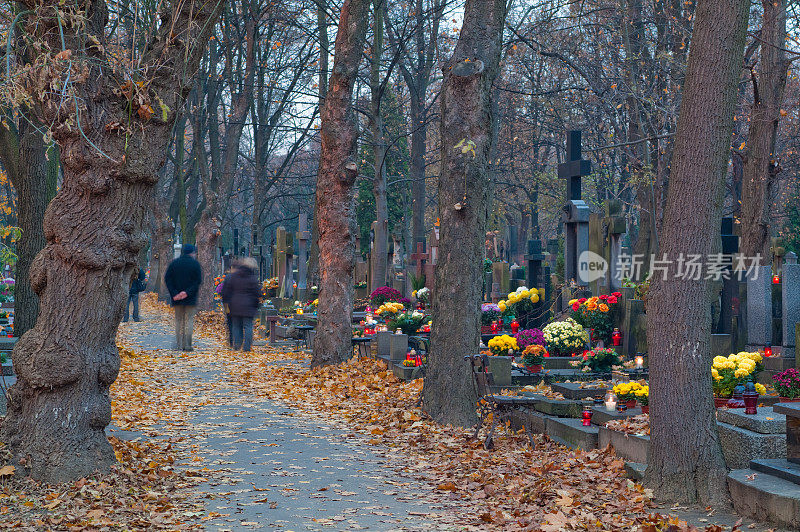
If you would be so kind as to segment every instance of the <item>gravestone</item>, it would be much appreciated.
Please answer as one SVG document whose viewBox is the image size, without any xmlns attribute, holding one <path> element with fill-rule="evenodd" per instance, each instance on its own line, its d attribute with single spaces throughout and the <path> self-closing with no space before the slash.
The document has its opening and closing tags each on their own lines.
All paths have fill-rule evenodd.
<svg viewBox="0 0 800 532">
<path fill-rule="evenodd" d="M 430 255 L 429 253 L 425 252 L 425 243 L 421 242 L 417 242 L 416 247 L 416 251 L 412 253 L 410 257 L 412 262 L 415 266 L 415 275 L 419 278 L 423 276 L 425 272 L 424 268 L 425 264 L 429 259 Z"/>
<path fill-rule="evenodd" d="M 757 350 L 772 345 L 772 303 L 771 266 L 756 266 L 746 279 L 747 293 L 746 309 L 747 317 L 747 350 Z"/>
<path fill-rule="evenodd" d="M 527 254 L 524 256 L 527 263 L 527 286 L 530 288 L 540 288 L 544 287 L 544 282 L 542 266 L 545 256 L 542 252 L 541 240 L 536 239 L 534 240 L 528 240 L 527 247 Z"/>
<path fill-rule="evenodd" d="M 733 344 L 736 344 L 735 338 L 734 315 L 734 299 L 738 297 L 739 281 L 732 268 L 733 256 L 737 254 L 739 250 L 739 238 L 733 232 L 733 217 L 726 217 L 722 219 L 721 233 L 722 249 L 723 255 L 731 257 L 730 265 L 726 265 L 726 270 L 727 274 L 723 276 L 720 300 L 720 317 L 716 332 L 720 334 L 734 334 L 734 339 Z"/>
<path fill-rule="evenodd" d="M 286 232 L 285 227 L 279 226 L 276 230 L 276 241 L 274 255 L 275 270 L 278 278 L 278 296 L 283 299 L 292 299 L 294 294 L 292 276 L 293 264 L 293 250 L 291 233 Z"/>
<path fill-rule="evenodd" d="M 508 263 L 503 261 L 504 262 L 494 262 L 492 265 L 493 289 L 492 300 L 496 303 L 501 300 L 506 298 L 510 290 L 510 268 Z"/>
<path fill-rule="evenodd" d="M 796 257 L 789 257 L 790 254 L 786 254 L 782 274 L 782 307 L 783 333 L 781 355 L 784 358 L 795 358 L 796 336 L 796 325 L 800 320 L 800 266 L 796 262 Z M 793 259 L 794 263 L 789 262 Z"/>
<path fill-rule="evenodd" d="M 567 180 L 567 201 L 564 207 L 565 245 L 565 283 L 575 280 L 578 285 L 583 286 L 588 284 L 580 280 L 579 271 L 579 260 L 583 252 L 588 250 L 589 246 L 588 226 L 589 222 L 589 207 L 581 198 L 581 177 L 591 174 L 591 162 L 581 158 L 581 131 L 577 130 L 567 132 L 567 162 L 558 165 L 558 177 Z"/>
<path fill-rule="evenodd" d="M 308 250 L 308 244 L 310 237 L 310 233 L 308 230 L 308 225 L 307 214 L 301 213 L 299 216 L 299 222 L 297 235 L 298 245 L 298 259 L 297 298 L 301 301 L 306 301 L 307 297 L 307 272 Z"/>
<path fill-rule="evenodd" d="M 433 291 L 435 287 L 435 268 L 438 261 L 439 235 L 439 227 L 435 226 L 428 235 L 427 246 L 429 256 L 424 270 L 425 272 L 426 286 Z"/>
<path fill-rule="evenodd" d="M 483 282 L 483 301 L 490 301 L 492 297 L 492 271 L 484 271 Z"/>
<path fill-rule="evenodd" d="M 588 249 L 599 256 L 604 256 L 605 244 L 603 220 L 599 214 L 595 213 L 590 213 L 589 218 L 588 230 L 589 244 Z M 607 272 L 604 276 L 588 283 L 591 291 L 592 295 L 597 296 L 601 294 L 608 283 L 606 278 Z"/>
<path fill-rule="evenodd" d="M 510 281 L 509 292 L 514 291 L 518 288 L 526 285 L 525 272 L 523 268 L 516 264 L 513 264 L 510 268 Z"/>
<path fill-rule="evenodd" d="M 606 235 L 606 241 L 603 255 L 609 265 L 609 269 L 606 276 L 607 282 L 606 286 L 609 292 L 619 291 L 622 286 L 622 281 L 618 273 L 619 259 L 622 253 L 622 235 L 627 232 L 626 221 L 622 213 L 622 203 L 616 200 L 609 200 L 606 204 L 606 216 L 604 220 L 604 224 Z"/>
</svg>

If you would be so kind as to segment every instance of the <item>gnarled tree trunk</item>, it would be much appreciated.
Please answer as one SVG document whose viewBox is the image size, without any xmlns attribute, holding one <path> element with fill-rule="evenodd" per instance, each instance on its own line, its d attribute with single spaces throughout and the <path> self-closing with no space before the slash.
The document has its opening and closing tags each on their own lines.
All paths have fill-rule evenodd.
<svg viewBox="0 0 800 532">
<path fill-rule="evenodd" d="M 168 2 L 136 72 L 148 77 L 144 84 L 121 85 L 120 80 L 131 79 L 120 62 L 104 55 L 108 8 L 103 0 L 58 2 L 25 0 L 25 8 L 32 12 L 25 24 L 26 33 L 50 58 L 39 66 L 18 76 L 18 83 L 41 111 L 40 122 L 52 125 L 53 134 L 62 149 L 63 186 L 45 211 L 44 228 L 47 244 L 32 263 L 30 276 L 33 288 L 40 297 L 41 310 L 35 326 L 19 340 L 12 354 L 19 381 L 10 389 L 8 415 L 0 428 L 0 438 L 25 468 L 35 478 L 48 482 L 70 481 L 107 468 L 117 460 L 103 430 L 112 418 L 109 391 L 121 365 L 115 339 L 140 249 L 146 244 L 145 219 L 152 200 L 152 191 L 169 142 L 176 109 L 180 109 L 222 3 Z M 57 80 L 63 85 L 67 98 L 48 89 Z M 85 38 L 87 33 L 98 37 L 100 47 Z M 61 19 L 84 22 L 59 25 Z"/>
<path fill-rule="evenodd" d="M 726 467 L 718 437 L 710 374 L 711 309 L 709 303 L 710 282 L 702 278 L 686 279 L 676 276 L 678 256 L 702 255 L 705 261 L 719 239 L 725 177 L 733 127 L 737 85 L 741 71 L 749 4 L 747 0 L 702 0 L 698 3 L 672 159 L 672 170 L 665 211 L 660 249 L 671 261 L 668 279 L 658 274 L 653 280 L 648 298 L 648 343 L 650 355 L 650 418 L 651 436 L 645 482 L 659 498 L 686 502 L 721 503 L 726 497 Z"/>
<path fill-rule="evenodd" d="M 371 91 L 370 112 L 370 120 L 372 139 L 374 171 L 373 178 L 373 195 L 375 200 L 376 220 L 374 239 L 373 258 L 374 272 L 373 270 L 371 292 L 387 284 L 388 258 L 388 210 L 386 164 L 387 146 L 381 107 L 381 101 L 384 89 L 380 79 L 380 62 L 383 49 L 383 28 L 386 5 L 383 0 L 374 0 L 374 16 L 370 87 Z"/>
<path fill-rule="evenodd" d="M 220 233 L 220 221 L 206 209 L 195 227 L 197 247 L 197 259 L 201 266 L 203 274 L 203 281 L 198 296 L 197 309 L 202 310 L 211 310 L 214 306 L 213 278 L 220 273 L 215 260 Z"/>
<path fill-rule="evenodd" d="M 161 203 L 157 199 L 153 204 L 153 211 L 151 221 L 153 225 L 151 229 L 153 252 L 151 256 L 153 260 L 151 265 L 150 284 L 150 290 L 156 293 L 160 301 L 169 301 L 170 297 L 164 279 L 165 272 L 174 255 L 173 242 L 175 227 Z"/>
<path fill-rule="evenodd" d="M 498 73 L 504 23 L 506 15 L 506 0 L 467 0 L 464 19 L 459 39 L 452 56 L 443 69 L 444 75 L 441 96 L 442 119 L 441 124 L 441 173 L 438 184 L 440 228 L 439 253 L 432 303 L 433 321 L 429 367 L 424 382 L 424 409 L 438 422 L 464 426 L 474 423 L 476 398 L 469 368 L 462 357 L 476 352 L 479 346 L 480 314 L 485 234 L 489 203 L 489 181 L 488 168 L 493 139 L 492 86 Z M 459 145 L 471 148 L 464 151 Z"/>
<path fill-rule="evenodd" d="M 327 96 L 321 112 L 321 147 L 316 194 L 316 213 L 319 231 L 319 267 L 321 276 L 317 330 L 314 343 L 311 365 L 315 367 L 341 362 L 352 356 L 352 334 L 351 321 L 354 290 L 353 283 L 353 272 L 355 260 L 355 210 L 353 190 L 358 168 L 354 159 L 357 135 L 357 130 L 352 105 L 352 93 L 364 44 L 370 1 L 366 0 L 346 0 L 342 6 L 336 40 L 333 72 L 329 80 Z"/>
</svg>

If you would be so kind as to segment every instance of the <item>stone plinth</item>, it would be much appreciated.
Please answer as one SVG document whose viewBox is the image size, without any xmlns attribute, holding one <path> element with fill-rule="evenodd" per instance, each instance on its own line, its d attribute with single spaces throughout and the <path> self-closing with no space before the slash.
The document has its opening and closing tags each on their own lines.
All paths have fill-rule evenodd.
<svg viewBox="0 0 800 532">
<path fill-rule="evenodd" d="M 494 385 L 497 386 L 510 386 L 512 382 L 511 377 L 511 368 L 514 357 L 508 356 L 488 356 L 489 368 L 493 375 Z"/>
<path fill-rule="evenodd" d="M 596 388 L 589 388 L 583 387 L 578 383 L 553 383 L 551 386 L 552 391 L 560 393 L 567 399 L 572 399 L 577 400 L 586 398 L 603 397 L 609 387 L 605 386 Z"/>
<path fill-rule="evenodd" d="M 596 448 L 598 444 L 598 438 L 599 428 L 595 426 L 582 426 L 582 419 L 568 418 L 547 418 L 547 433 L 550 438 L 571 448 L 579 448 L 584 450 L 588 450 Z"/>
<path fill-rule="evenodd" d="M 774 412 L 786 415 L 786 434 L 787 460 L 800 464 L 800 403 L 779 403 L 773 406 Z"/>
<path fill-rule="evenodd" d="M 769 407 L 759 407 L 756 415 L 748 415 L 744 414 L 744 409 L 729 409 L 721 408 L 717 410 L 717 421 L 762 434 L 777 434 L 784 435 L 786 428 L 786 416 L 775 412 L 773 408 Z"/>
<path fill-rule="evenodd" d="M 598 434 L 598 447 L 602 449 L 610 445 L 613 447 L 617 455 L 627 461 L 638 463 L 646 463 L 650 439 L 648 435 L 634 435 L 612 430 L 605 427 L 600 427 Z"/>
</svg>

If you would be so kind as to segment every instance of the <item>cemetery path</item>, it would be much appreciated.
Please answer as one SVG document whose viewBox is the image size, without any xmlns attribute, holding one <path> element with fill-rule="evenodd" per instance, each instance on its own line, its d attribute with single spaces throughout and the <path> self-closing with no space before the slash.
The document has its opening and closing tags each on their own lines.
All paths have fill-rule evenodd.
<svg viewBox="0 0 800 532">
<path fill-rule="evenodd" d="M 139 405 L 149 411 L 130 411 L 129 397 L 115 397 L 116 422 L 110 434 L 130 440 L 144 432 L 147 436 L 168 439 L 184 449 L 181 462 L 194 476 L 206 479 L 196 486 L 204 498 L 202 527 L 209 530 L 366 530 L 443 530 L 449 528 L 426 517 L 444 506 L 418 494 L 431 492 L 419 482 L 397 475 L 386 461 L 361 440 L 365 438 L 316 416 L 310 416 L 277 402 L 253 394 L 227 378 L 238 371 L 237 354 L 223 347 L 213 334 L 203 334 L 208 325 L 198 322 L 194 353 L 175 352 L 171 322 L 165 314 L 143 305 L 143 322 L 121 325 L 120 343 L 136 352 L 136 359 L 146 357 L 147 375 L 157 382 L 155 389 L 144 383 L 145 375 L 139 375 Z"/>
</svg>

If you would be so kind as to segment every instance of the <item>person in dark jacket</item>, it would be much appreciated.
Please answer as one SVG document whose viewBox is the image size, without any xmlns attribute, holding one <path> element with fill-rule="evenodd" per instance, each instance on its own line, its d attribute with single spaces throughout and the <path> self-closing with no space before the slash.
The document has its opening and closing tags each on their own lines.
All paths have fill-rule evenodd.
<svg viewBox="0 0 800 532">
<path fill-rule="evenodd" d="M 241 261 L 233 273 L 229 274 L 226 278 L 222 292 L 223 303 L 227 305 L 231 320 L 233 348 L 247 351 L 251 350 L 253 335 L 253 321 L 258 311 L 261 293 L 256 272 L 258 266 L 254 258 L 248 257 Z"/>
<path fill-rule="evenodd" d="M 199 290 L 202 280 L 202 271 L 200 265 L 196 259 L 196 247 L 190 244 L 185 244 L 182 249 L 181 256 L 171 262 L 166 271 L 164 281 L 171 298 L 171 303 L 175 311 L 177 350 L 192 351 L 192 342 L 193 324 Z"/>
<path fill-rule="evenodd" d="M 126 305 L 124 319 L 121 321 L 127 322 L 129 318 L 129 313 L 131 302 L 133 305 L 133 321 L 138 322 L 140 321 L 139 304 L 139 294 L 146 289 L 146 276 L 145 271 L 141 268 L 139 268 L 137 278 L 132 278 L 129 290 L 129 297 Z"/>
</svg>

